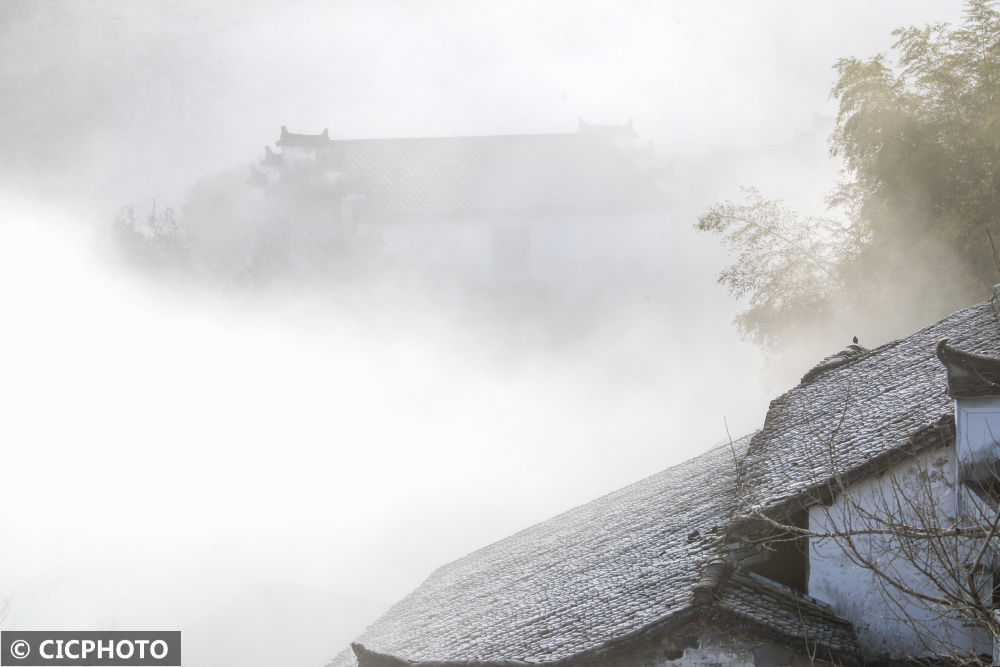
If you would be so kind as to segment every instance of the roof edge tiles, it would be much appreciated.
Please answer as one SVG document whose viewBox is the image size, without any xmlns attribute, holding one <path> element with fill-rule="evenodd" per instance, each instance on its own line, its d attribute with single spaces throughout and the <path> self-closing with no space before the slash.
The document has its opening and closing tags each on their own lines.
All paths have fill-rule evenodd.
<svg viewBox="0 0 1000 667">
<path fill-rule="evenodd" d="M 806 599 L 793 596 L 737 573 L 732 573 L 730 583 L 722 583 L 718 599 L 707 603 L 687 606 L 632 633 L 575 655 L 553 660 L 514 659 L 498 660 L 409 660 L 370 649 L 358 642 L 351 643 L 351 648 L 360 667 L 524 667 L 528 665 L 545 665 L 549 667 L 569 667 L 573 665 L 598 665 L 622 657 L 694 622 L 706 621 L 727 629 L 743 632 L 774 642 L 795 650 L 801 650 L 803 640 L 810 654 L 846 665 L 860 664 L 853 627 L 849 621 Z M 802 627 L 783 627 L 767 623 L 754 616 L 753 604 L 747 605 L 748 595 L 765 595 L 769 606 L 785 608 L 790 624 L 800 623 Z M 814 626 L 827 625 L 826 637 L 812 636 L 804 625 L 811 621 Z"/>
</svg>

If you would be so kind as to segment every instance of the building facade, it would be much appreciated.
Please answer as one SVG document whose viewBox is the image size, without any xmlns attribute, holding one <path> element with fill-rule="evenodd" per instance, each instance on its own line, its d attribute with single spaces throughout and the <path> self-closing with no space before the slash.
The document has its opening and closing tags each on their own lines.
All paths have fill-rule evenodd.
<svg viewBox="0 0 1000 667">
<path fill-rule="evenodd" d="M 300 201 L 311 197 L 321 202 L 322 224 L 329 234 L 348 233 L 379 239 L 386 251 L 422 269 L 470 284 L 493 286 L 533 285 L 550 289 L 594 289 L 601 281 L 635 285 L 652 282 L 663 270 L 667 255 L 663 196 L 651 178 L 652 145 L 639 149 L 631 122 L 621 126 L 594 126 L 582 120 L 576 132 L 557 134 L 331 140 L 327 129 L 318 135 L 296 134 L 283 127 L 274 149 L 266 146 L 264 159 L 253 170 L 250 181 L 273 192 L 292 192 Z"/>
</svg>

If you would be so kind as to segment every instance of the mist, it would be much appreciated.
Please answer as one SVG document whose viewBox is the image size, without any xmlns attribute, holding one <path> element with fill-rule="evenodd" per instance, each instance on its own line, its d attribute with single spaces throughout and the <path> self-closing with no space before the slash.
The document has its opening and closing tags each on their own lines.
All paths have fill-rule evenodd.
<svg viewBox="0 0 1000 667">
<path fill-rule="evenodd" d="M 0 591 L 9 601 L 2 629 L 181 629 L 186 665 L 323 664 L 435 568 L 470 551 L 759 427 L 770 399 L 781 390 L 757 349 L 740 339 L 730 322 L 740 308 L 715 281 L 727 258 L 712 238 L 697 235 L 692 225 L 703 208 L 751 183 L 807 213 L 819 213 L 840 166 L 826 150 L 834 60 L 883 51 L 895 26 L 960 19 L 960 4 L 899 2 L 623 3 L 150 3 L 100 2 L 10 2 L 0 8 L 0 148 L 0 282 L 4 306 L 0 436 L 8 471 L 0 530 L 8 547 L 0 557 Z M 668 202 L 650 254 L 662 270 L 637 283 L 582 268 L 562 290 L 504 298 L 395 259 L 367 271 L 308 266 L 288 257 L 252 277 L 230 269 L 260 231 L 281 236 L 244 192 L 244 177 L 282 127 L 339 139 L 573 132 L 580 117 L 599 124 L 634 122 L 640 143 L 653 141 L 658 182 Z M 184 221 L 195 220 L 204 189 L 229 196 L 224 207 L 200 219 L 193 264 L 178 269 L 122 254 L 110 237 L 123 207 L 171 209 Z M 857 331 L 831 331 L 830 340 L 846 344 Z"/>
</svg>

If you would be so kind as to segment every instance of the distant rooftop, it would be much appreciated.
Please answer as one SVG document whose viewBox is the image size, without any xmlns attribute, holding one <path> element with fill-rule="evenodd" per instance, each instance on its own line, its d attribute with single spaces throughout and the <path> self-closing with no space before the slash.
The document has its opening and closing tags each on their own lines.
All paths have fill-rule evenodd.
<svg viewBox="0 0 1000 667">
<path fill-rule="evenodd" d="M 329 147 L 330 142 L 328 128 L 324 128 L 323 132 L 315 135 L 307 134 L 298 134 L 289 132 L 285 126 L 281 126 L 280 130 L 281 134 L 275 145 L 282 148 L 291 147 L 306 147 L 325 148 Z"/>
<path fill-rule="evenodd" d="M 295 134 L 282 127 L 277 147 L 313 151 L 322 168 L 349 173 L 361 194 L 366 195 L 369 215 L 382 219 L 528 212 L 541 213 L 633 210 L 658 205 L 663 197 L 639 164 L 650 152 L 619 144 L 635 136 L 632 125 L 610 126 L 589 125 L 582 121 L 577 132 L 557 134 L 331 140 L 327 128 L 321 134 Z"/>
</svg>

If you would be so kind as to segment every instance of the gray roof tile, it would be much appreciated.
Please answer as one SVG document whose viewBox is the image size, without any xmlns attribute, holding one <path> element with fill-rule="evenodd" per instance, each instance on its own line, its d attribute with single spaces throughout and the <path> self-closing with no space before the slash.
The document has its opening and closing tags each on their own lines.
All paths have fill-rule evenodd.
<svg viewBox="0 0 1000 667">
<path fill-rule="evenodd" d="M 923 434 L 929 437 L 939 428 L 947 438 L 953 428 L 953 403 L 947 394 L 947 372 L 936 356 L 936 343 L 943 338 L 964 351 L 997 356 L 1000 352 L 1000 327 L 993 302 L 987 302 L 959 311 L 910 336 L 863 353 L 803 383 L 771 402 L 763 428 L 752 438 L 746 458 L 740 511 L 744 516 L 781 506 L 826 483 L 833 475 L 859 470 L 878 458 L 899 449 Z"/>
<path fill-rule="evenodd" d="M 719 594 L 718 606 L 728 612 L 729 627 L 746 624 L 746 629 L 770 636 L 775 640 L 822 659 L 827 658 L 839 663 L 856 662 L 860 653 L 857 647 L 855 634 L 851 623 L 814 603 L 774 588 L 764 583 L 736 574 Z"/>
<path fill-rule="evenodd" d="M 728 443 L 697 457 L 497 542 L 437 570 L 415 591 L 395 605 L 357 640 L 367 648 L 411 660 L 560 660 L 629 635 L 688 606 L 703 567 L 715 556 L 723 538 L 718 529 L 727 522 L 735 478 L 733 453 Z M 335 665 L 355 664 L 349 651 L 336 659 Z M 690 543 L 687 536 L 696 529 L 705 538 Z M 745 448 L 748 437 L 736 442 L 737 448 Z"/>
</svg>

